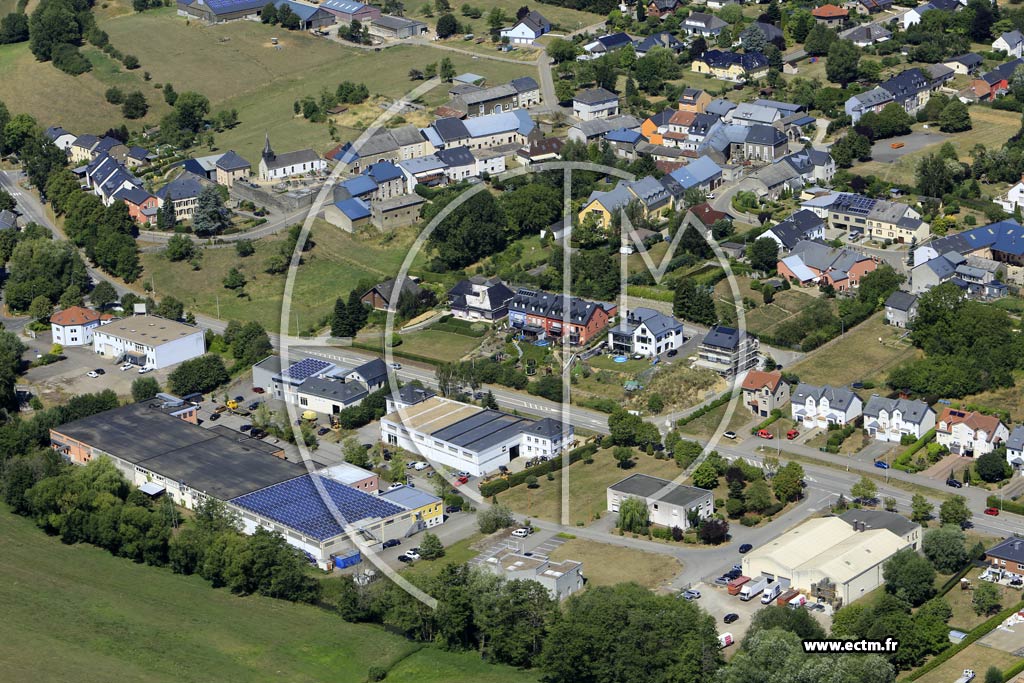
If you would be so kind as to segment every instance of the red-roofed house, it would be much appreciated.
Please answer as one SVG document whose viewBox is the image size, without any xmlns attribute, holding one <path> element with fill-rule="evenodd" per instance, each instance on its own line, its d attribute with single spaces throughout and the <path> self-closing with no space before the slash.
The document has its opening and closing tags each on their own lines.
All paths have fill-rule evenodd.
<svg viewBox="0 0 1024 683">
<path fill-rule="evenodd" d="M 706 229 L 710 229 L 716 221 L 726 219 L 732 219 L 731 215 L 714 209 L 709 203 L 705 202 L 690 207 L 687 212 L 698 220 Z"/>
<path fill-rule="evenodd" d="M 831 4 L 826 4 L 812 10 L 812 15 L 815 19 L 816 23 L 824 25 L 830 28 L 837 28 L 843 26 L 848 19 L 849 13 L 847 9 Z"/>
<path fill-rule="evenodd" d="M 965 411 L 947 407 L 939 417 L 936 427 L 936 441 L 948 448 L 953 453 L 970 457 L 976 457 L 992 451 L 998 444 L 1006 441 L 1009 437 L 1008 428 L 995 416 L 984 415 L 975 411 Z"/>
<path fill-rule="evenodd" d="M 92 344 L 94 329 L 113 317 L 108 314 L 101 314 L 96 311 L 79 306 L 74 306 L 57 312 L 50 316 L 52 339 L 53 343 L 65 346 L 80 346 Z"/>
<path fill-rule="evenodd" d="M 782 378 L 781 372 L 775 371 L 770 372 L 750 370 L 742 383 L 743 403 L 752 414 L 761 417 L 767 417 L 776 409 L 780 409 L 789 402 L 789 386 Z"/>
</svg>

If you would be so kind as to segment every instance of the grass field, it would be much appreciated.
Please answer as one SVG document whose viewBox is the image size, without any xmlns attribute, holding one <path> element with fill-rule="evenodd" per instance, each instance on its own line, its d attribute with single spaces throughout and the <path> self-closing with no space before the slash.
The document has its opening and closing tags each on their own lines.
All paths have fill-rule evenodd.
<svg viewBox="0 0 1024 683">
<path fill-rule="evenodd" d="M 634 473 L 644 473 L 673 480 L 681 472 L 673 460 L 659 460 L 643 454 L 636 456 L 635 466 L 627 470 L 619 469 L 612 457 L 610 448 L 597 452 L 591 465 L 581 461 L 569 466 L 570 525 L 579 522 L 587 523 L 605 513 L 607 505 L 606 490 L 608 486 Z M 498 501 L 520 514 L 552 521 L 561 521 L 562 472 L 558 470 L 552 482 L 541 476 L 538 489 L 530 489 L 523 484 L 498 495 Z"/>
<path fill-rule="evenodd" d="M 0 654 L 5 680 L 148 681 L 363 681 L 370 665 L 388 668 L 401 661 L 387 680 L 412 681 L 453 681 L 499 683 L 533 679 L 514 669 L 484 664 L 475 653 L 455 654 L 417 645 L 374 626 L 348 624 L 321 609 L 258 597 L 242 598 L 212 588 L 200 578 L 176 575 L 167 570 L 138 565 L 91 546 L 68 546 L 38 530 L 30 521 L 14 516 L 3 506 L 0 510 L 0 597 L 5 617 L 0 623 Z"/>
<path fill-rule="evenodd" d="M 1024 416 L 1024 393 L 1020 388 L 1024 379 L 1024 373 L 1014 373 L 1015 381 L 1015 387 L 993 389 L 967 397 L 961 400 L 955 400 L 953 404 L 960 403 L 995 408 L 1008 411 L 1013 418 L 1018 419 Z"/>
<path fill-rule="evenodd" d="M 803 360 L 787 369 L 800 376 L 801 381 L 813 384 L 828 384 L 839 386 L 858 381 L 870 380 L 880 384 L 888 371 L 902 362 L 917 358 L 920 352 L 910 345 L 909 341 L 898 339 L 904 331 L 884 324 L 884 313 L 880 312 L 846 333 L 844 337 L 807 355 Z M 880 345 L 878 338 L 884 340 Z"/>
<path fill-rule="evenodd" d="M 475 36 L 486 36 L 488 32 L 488 12 L 495 7 L 502 9 L 508 20 L 504 26 L 512 26 L 517 10 L 525 4 L 517 0 L 481 0 L 469 4 L 482 10 L 484 15 L 478 19 L 472 19 L 461 14 L 462 3 L 452 3 L 453 13 L 460 23 L 470 23 Z M 575 31 L 579 27 L 584 27 L 605 21 L 606 17 L 593 13 L 566 8 L 553 5 L 532 5 L 531 8 L 540 11 L 551 24 L 554 32 L 556 25 L 565 31 Z M 432 17 L 427 17 L 422 11 L 424 4 L 408 3 L 404 16 L 421 20 L 429 24 L 433 31 L 439 15 L 434 11 Z"/>
<path fill-rule="evenodd" d="M 994 666 L 1002 670 L 1006 670 L 1019 661 L 1018 657 L 1003 651 L 973 643 L 957 654 L 919 679 L 920 683 L 946 683 L 957 680 L 965 669 L 973 669 L 979 677 L 975 680 L 982 679 L 988 668 Z"/>
<path fill-rule="evenodd" d="M 973 591 L 962 589 L 955 587 L 944 596 L 954 612 L 948 623 L 951 627 L 968 631 L 976 627 L 985 621 L 989 616 L 976 614 L 972 605 Z M 998 586 L 1001 593 L 1001 604 L 1003 608 L 1011 606 L 1020 600 L 1021 592 L 1004 586 Z M 979 577 L 983 570 L 979 567 L 969 571 L 967 575 L 974 587 L 980 583 Z M 949 578 L 945 576 L 942 581 Z M 938 579 L 936 584 L 941 584 Z M 973 541 L 968 545 L 972 545 Z"/>
<path fill-rule="evenodd" d="M 170 262 L 158 253 L 147 253 L 142 256 L 145 272 L 143 280 L 152 284 L 157 295 L 177 297 L 189 309 L 225 319 L 257 320 L 269 330 L 278 332 L 285 280 L 285 274 L 271 275 L 264 272 L 266 258 L 279 249 L 283 238 L 275 237 L 256 241 L 256 254 L 243 259 L 237 256 L 233 248 L 208 249 L 203 251 L 202 268 L 196 272 L 185 262 Z M 314 248 L 305 255 L 296 275 L 289 330 L 294 333 L 306 328 L 330 313 L 337 297 L 344 296 L 362 280 L 382 281 L 396 274 L 413 237 L 411 232 L 399 232 L 390 237 L 373 234 L 351 234 L 318 220 L 313 229 Z M 237 267 L 246 277 L 248 298 L 238 296 L 223 287 L 222 281 L 231 267 Z"/>
<path fill-rule="evenodd" d="M 552 560 L 575 560 L 583 563 L 583 571 L 589 586 L 608 586 L 633 581 L 654 591 L 667 583 L 682 570 L 682 566 L 676 558 L 662 554 L 658 554 L 581 539 L 572 539 L 555 549 L 550 556 Z"/>
<path fill-rule="evenodd" d="M 421 355 L 447 362 L 456 361 L 477 348 L 481 344 L 482 339 L 436 330 L 427 329 L 401 335 L 402 343 L 398 350 L 407 353 Z"/>
<path fill-rule="evenodd" d="M 684 435 L 695 436 L 704 439 L 710 438 L 714 433 L 725 416 L 727 405 L 722 405 L 696 419 L 679 429 Z M 756 419 L 739 401 L 725 431 L 735 431 L 741 439 L 752 438 L 742 428 Z"/>
</svg>

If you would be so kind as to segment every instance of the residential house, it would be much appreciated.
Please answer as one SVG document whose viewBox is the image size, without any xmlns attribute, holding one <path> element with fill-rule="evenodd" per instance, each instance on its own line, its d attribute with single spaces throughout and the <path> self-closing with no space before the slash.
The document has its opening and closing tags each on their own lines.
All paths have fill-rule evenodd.
<svg viewBox="0 0 1024 683">
<path fill-rule="evenodd" d="M 757 366 L 759 361 L 759 340 L 743 331 L 728 327 L 717 325 L 710 329 L 701 342 L 698 351 L 698 357 L 695 366 L 713 370 L 723 377 L 728 379 Z"/>
<path fill-rule="evenodd" d="M 816 23 L 834 29 L 840 28 L 847 22 L 849 15 L 849 11 L 845 8 L 837 6 L 833 4 L 826 4 L 810 10 Z"/>
<path fill-rule="evenodd" d="M 116 202 L 115 194 L 122 190 L 137 188 L 141 188 L 144 184 L 120 163 L 103 152 L 85 167 L 85 178 L 89 187 L 102 201 L 105 206 L 109 206 Z"/>
<path fill-rule="evenodd" d="M 327 157 L 349 167 L 353 172 L 359 172 L 366 166 L 375 162 L 405 160 L 433 153 L 435 149 L 418 127 L 407 125 L 395 129 L 377 128 L 371 136 L 356 147 L 351 143 L 346 143 L 328 153 Z"/>
<path fill-rule="evenodd" d="M 324 218 L 327 222 L 348 232 L 352 233 L 369 224 L 372 212 L 370 204 L 359 197 L 340 200 L 324 207 Z"/>
<path fill-rule="evenodd" d="M 761 237 L 771 238 L 778 244 L 780 253 L 790 251 L 801 241 L 810 240 L 823 241 L 825 233 L 825 221 L 813 212 L 806 209 L 801 209 L 763 233 Z"/>
<path fill-rule="evenodd" d="M 950 407 L 946 407 L 939 416 L 936 426 L 936 441 L 949 449 L 951 453 L 969 457 L 977 457 L 992 451 L 999 445 L 1009 439 L 1009 431 L 997 416 L 984 415 L 976 411 L 966 411 Z"/>
<path fill-rule="evenodd" d="M 69 159 L 74 163 L 88 163 L 103 155 L 108 156 L 118 162 L 123 162 L 128 152 L 128 147 L 116 139 L 108 136 L 101 138 L 89 134 L 78 136 L 68 147 Z"/>
<path fill-rule="evenodd" d="M 773 126 L 756 124 L 748 127 L 742 147 L 741 160 L 768 163 L 773 163 L 785 156 L 788 150 L 788 141 L 784 133 Z"/>
<path fill-rule="evenodd" d="M 1024 467 L 1024 426 L 1019 425 L 1014 427 L 1009 436 L 1006 443 L 1007 453 L 1007 461 L 1015 471 L 1021 471 Z"/>
<path fill-rule="evenodd" d="M 851 41 L 855 46 L 863 48 L 887 41 L 892 38 L 892 34 L 889 30 L 877 23 L 870 23 L 857 26 L 847 29 L 839 33 L 839 37 L 843 40 Z"/>
<path fill-rule="evenodd" d="M 683 324 L 672 317 L 649 308 L 638 307 L 629 311 L 614 328 L 609 331 L 608 345 L 613 353 L 627 355 L 638 354 L 648 357 L 658 356 L 664 353 L 681 348 L 685 340 Z"/>
<path fill-rule="evenodd" d="M 830 227 L 845 230 L 852 235 L 858 235 L 881 241 L 901 243 L 923 242 L 930 234 L 930 226 L 922 221 L 919 212 L 905 204 L 848 193 L 830 193 L 802 203 L 801 207 L 813 210 L 828 220 Z"/>
<path fill-rule="evenodd" d="M 523 77 L 512 80 L 508 83 L 485 88 L 470 85 L 464 86 L 462 91 L 452 99 L 448 106 L 470 118 L 521 108 L 526 108 L 538 105 L 541 100 L 539 86 L 533 77 Z"/>
<path fill-rule="evenodd" d="M 678 99 L 678 109 L 681 111 L 689 111 L 697 114 L 701 114 L 705 113 L 706 108 L 714 99 L 711 95 L 704 90 L 695 88 L 688 87 L 683 90 Z"/>
<path fill-rule="evenodd" d="M 745 82 L 749 80 L 756 80 L 767 75 L 768 67 L 768 60 L 762 53 L 754 51 L 742 53 L 715 49 L 707 51 L 692 62 L 691 69 L 695 73 L 709 74 L 718 79 L 734 82 Z"/>
<path fill-rule="evenodd" d="M 155 224 L 160 201 L 156 196 L 142 188 L 135 186 L 121 189 L 114 193 L 113 198 L 122 201 L 127 205 L 130 217 L 139 224 Z"/>
<path fill-rule="evenodd" d="M 853 391 L 845 387 L 819 386 L 802 383 L 791 394 L 792 419 L 806 428 L 826 428 L 832 424 L 840 426 L 851 424 L 862 415 L 863 402 Z"/>
<path fill-rule="evenodd" d="M 583 46 L 583 54 L 577 56 L 577 61 L 587 61 L 597 59 L 632 44 L 632 39 L 628 34 L 621 32 L 598 37 L 597 39 Z"/>
<path fill-rule="evenodd" d="M 389 231 L 401 227 L 414 224 L 419 221 L 422 205 L 427 201 L 416 194 L 401 194 L 385 199 L 371 202 L 371 223 L 380 230 Z"/>
<path fill-rule="evenodd" d="M 922 401 L 902 398 L 892 399 L 873 394 L 863 408 L 864 428 L 868 435 L 879 441 L 888 442 L 900 442 L 904 436 L 912 437 L 915 441 L 923 437 L 927 432 L 935 427 L 936 414 L 928 404 Z"/>
<path fill-rule="evenodd" d="M 678 55 L 686 48 L 686 44 L 681 41 L 671 33 L 667 32 L 653 33 L 641 40 L 634 41 L 634 51 L 638 58 L 642 58 L 651 50 L 655 48 L 661 48 L 666 49 Z M 675 0 L 665 0 L 669 2 L 675 2 Z"/>
<path fill-rule="evenodd" d="M 445 164 L 444 172 L 448 179 L 448 183 L 456 183 L 469 178 L 477 176 L 477 160 L 467 147 L 461 146 L 459 147 L 447 147 L 436 152 L 435 156 Z"/>
<path fill-rule="evenodd" d="M 78 306 L 72 306 L 56 312 L 50 316 L 51 332 L 53 343 L 65 347 L 93 345 L 93 331 L 105 322 L 113 317 L 108 314 L 102 314 L 94 310 Z"/>
<path fill-rule="evenodd" d="M 996 203 L 1008 213 L 1012 214 L 1019 208 L 1024 210 L 1024 174 L 1022 174 L 1022 179 L 1014 185 L 1009 188 L 1006 194 L 995 199 Z"/>
<path fill-rule="evenodd" d="M 357 20 L 364 26 L 381 17 L 380 7 L 364 4 L 355 0 L 321 0 L 320 7 L 332 14 L 337 18 L 338 23 L 349 24 Z"/>
<path fill-rule="evenodd" d="M 652 524 L 671 529 L 676 527 L 685 530 L 694 526 L 691 516 L 696 518 L 697 523 L 712 516 L 714 512 L 713 494 L 708 490 L 690 486 L 676 484 L 671 481 L 639 473 L 631 475 L 607 488 L 607 511 L 616 514 L 623 502 L 631 497 L 644 501 L 648 510 L 648 517 Z"/>
<path fill-rule="evenodd" d="M 716 210 L 708 202 L 703 202 L 687 208 L 687 212 L 684 217 L 683 226 L 695 225 L 702 232 L 710 231 L 715 223 L 720 220 L 727 220 L 731 221 L 733 217 L 727 213 Z"/>
<path fill-rule="evenodd" d="M 777 268 L 779 275 L 788 279 L 793 283 L 808 286 L 830 285 L 838 291 L 844 291 L 858 287 L 861 277 L 877 269 L 877 263 L 869 256 L 842 248 L 834 248 L 822 243 L 802 240 L 793 247 L 790 254 L 779 261 Z"/>
<path fill-rule="evenodd" d="M 603 88 L 594 88 L 579 91 L 573 98 L 573 115 L 585 122 L 600 118 L 606 118 L 618 115 L 619 111 L 619 104 L 618 95 Z"/>
<path fill-rule="evenodd" d="M 402 172 L 405 179 L 405 192 L 410 194 L 414 192 L 416 185 L 422 185 L 428 187 L 439 187 L 448 184 L 449 178 L 447 172 L 448 166 L 436 153 L 429 155 L 407 160 L 398 161 L 397 166 Z M 458 149 L 468 149 L 463 146 Z"/>
<path fill-rule="evenodd" d="M 427 33 L 429 29 L 428 25 L 423 22 L 406 18 L 387 15 L 382 15 L 372 20 L 368 28 L 370 35 L 388 39 L 405 39 L 422 35 Z"/>
<path fill-rule="evenodd" d="M 861 8 L 869 14 L 875 14 L 883 11 L 887 11 L 891 9 L 893 5 L 893 0 L 858 0 Z"/>
<path fill-rule="evenodd" d="M 845 103 L 844 108 L 847 115 L 849 115 L 854 123 L 858 122 L 863 115 L 869 112 L 879 113 L 888 104 L 894 101 L 892 93 L 881 87 L 876 87 L 868 91 L 850 97 Z"/>
<path fill-rule="evenodd" d="M 971 52 L 953 57 L 943 63 L 943 65 L 953 70 L 955 74 L 964 75 L 975 74 L 981 67 L 984 59 L 976 53 Z"/>
<path fill-rule="evenodd" d="M 632 115 L 619 115 L 612 117 L 579 122 L 570 127 L 567 136 L 569 140 L 588 143 L 599 141 L 607 133 L 614 130 L 639 130 L 642 122 Z"/>
<path fill-rule="evenodd" d="M 1007 579 L 1019 578 L 1024 579 L 1024 539 L 1015 535 L 1005 539 L 993 547 L 985 551 L 984 561 L 991 567 L 993 573 Z"/>
<path fill-rule="evenodd" d="M 885 318 L 888 324 L 898 328 L 908 328 L 916 316 L 918 297 L 915 295 L 901 290 L 897 290 L 888 297 L 884 305 L 885 309 Z"/>
<path fill-rule="evenodd" d="M 459 281 L 448 293 L 449 309 L 456 318 L 474 321 L 481 320 L 491 322 L 505 318 L 508 313 L 508 306 L 515 293 L 497 277 L 485 278 L 481 275 Z"/>
<path fill-rule="evenodd" d="M 523 161 L 528 164 L 541 163 L 547 161 L 559 160 L 561 150 L 564 145 L 564 141 L 556 137 L 536 139 L 528 145 L 517 152 L 517 156 Z"/>
<path fill-rule="evenodd" d="M 274 3 L 278 10 L 286 7 L 298 18 L 300 30 L 311 30 L 322 29 L 337 23 L 336 15 L 325 8 L 320 6 L 297 2 L 293 0 L 278 0 Z"/>
<path fill-rule="evenodd" d="M 551 25 L 540 13 L 534 10 L 530 10 L 513 26 L 501 29 L 500 36 L 503 40 L 507 39 L 508 44 L 531 45 L 539 38 L 551 30 Z"/>
<path fill-rule="evenodd" d="M 932 92 L 941 85 L 919 68 L 912 68 L 903 71 L 881 83 L 879 87 L 891 93 L 896 103 L 901 105 L 908 114 L 915 115 L 925 106 Z"/>
<path fill-rule="evenodd" d="M 173 204 L 176 221 L 192 220 L 198 204 L 198 198 L 204 186 L 205 179 L 185 171 L 174 180 L 157 190 L 155 194 L 159 200 L 161 206 L 169 201 Z"/>
<path fill-rule="evenodd" d="M 677 10 L 680 6 L 680 0 L 649 0 L 646 5 L 646 12 L 647 16 L 653 16 L 663 19 Z"/>
<path fill-rule="evenodd" d="M 653 218 L 671 209 L 673 205 L 673 197 L 663 184 L 649 175 L 634 182 L 620 181 L 612 190 L 606 191 L 594 190 L 577 216 L 581 222 L 592 215 L 598 225 L 606 227 L 611 225 L 612 214 L 623 209 L 632 202 L 637 202 L 641 205 L 644 217 Z"/>
<path fill-rule="evenodd" d="M 68 154 L 72 145 L 78 137 L 70 133 L 61 127 L 48 127 L 44 133 L 45 137 L 57 147 Z"/>
<path fill-rule="evenodd" d="M 982 74 L 980 78 L 974 79 L 971 83 L 970 89 L 978 101 L 990 101 L 1006 94 L 1009 90 L 1011 80 L 1017 68 L 1024 64 L 1024 58 L 1019 57 L 1011 61 L 998 66 L 986 73 Z"/>
<path fill-rule="evenodd" d="M 516 293 L 508 306 L 510 325 L 523 337 L 541 339 L 561 339 L 566 333 L 572 346 L 584 346 L 605 330 L 611 317 L 615 315 L 617 308 L 614 304 L 606 304 L 589 301 L 580 298 L 521 288 Z"/>
<path fill-rule="evenodd" d="M 326 162 L 312 149 L 299 150 L 278 155 L 272 149 L 267 135 L 259 166 L 259 179 L 267 182 L 287 179 L 299 175 L 308 175 L 322 172 L 326 170 Z"/>
<path fill-rule="evenodd" d="M 681 113 L 671 109 L 665 109 L 652 115 L 643 121 L 640 128 L 640 132 L 651 144 L 661 145 L 665 144 L 664 134 L 670 131 L 670 123 L 674 114 Z M 686 136 L 684 132 L 681 136 L 685 139 Z M 691 112 L 690 116 L 694 116 Z"/>
<path fill-rule="evenodd" d="M 409 291 L 418 298 L 423 296 L 426 292 L 418 285 L 419 279 L 407 276 L 404 280 L 399 292 L 395 292 L 397 279 L 393 278 L 373 286 L 360 297 L 360 301 L 376 310 L 387 311 L 395 308 L 401 295 Z"/>
<path fill-rule="evenodd" d="M 701 156 L 691 161 L 668 175 L 681 186 L 683 191 L 690 189 L 698 189 L 706 193 L 711 192 L 719 187 L 723 181 L 723 169 L 707 156 Z"/>
<path fill-rule="evenodd" d="M 1024 33 L 1016 29 L 1011 31 L 1002 33 L 992 44 L 992 49 L 996 51 L 1001 51 L 1012 57 L 1017 58 L 1024 57 Z"/>
<path fill-rule="evenodd" d="M 230 150 L 219 157 L 215 164 L 215 179 L 217 183 L 230 189 L 236 181 L 246 180 L 249 176 L 251 172 L 251 164 L 246 160 L 232 150 Z"/>
<path fill-rule="evenodd" d="M 97 136 L 89 134 L 79 135 L 73 142 L 68 145 L 67 151 L 72 163 L 88 163 L 93 157 L 91 153 L 92 149 L 100 142 Z"/>
<path fill-rule="evenodd" d="M 806 148 L 792 153 L 782 159 L 798 173 L 807 184 L 830 184 L 836 172 L 836 164 L 829 152 L 810 148 Z"/>
<path fill-rule="evenodd" d="M 912 26 L 919 24 L 924 14 L 930 11 L 938 11 L 951 13 L 959 11 L 963 7 L 958 0 L 932 0 L 919 6 L 908 10 L 901 18 L 901 23 L 904 30 L 908 30 Z"/>
<path fill-rule="evenodd" d="M 763 418 L 769 417 L 775 409 L 780 409 L 789 402 L 789 384 L 783 380 L 781 371 L 771 371 L 749 370 L 741 384 L 743 405 L 755 416 Z"/>
<path fill-rule="evenodd" d="M 465 146 L 474 151 L 484 149 L 509 146 L 509 154 L 515 149 L 541 137 L 540 130 L 527 112 L 521 109 L 515 109 L 511 111 L 486 115 L 462 120 L 452 117 L 438 118 L 428 127 L 421 130 L 423 135 L 435 150 L 450 147 Z"/>
<path fill-rule="evenodd" d="M 784 113 L 775 107 L 753 103 L 741 103 L 722 119 L 727 123 L 752 126 L 759 124 L 770 125 L 774 124 L 783 118 Z"/>
<path fill-rule="evenodd" d="M 680 29 L 692 35 L 698 35 L 706 38 L 711 37 L 717 37 L 728 24 L 727 22 L 711 14 L 700 12 L 691 12 L 684 20 Z"/>
</svg>

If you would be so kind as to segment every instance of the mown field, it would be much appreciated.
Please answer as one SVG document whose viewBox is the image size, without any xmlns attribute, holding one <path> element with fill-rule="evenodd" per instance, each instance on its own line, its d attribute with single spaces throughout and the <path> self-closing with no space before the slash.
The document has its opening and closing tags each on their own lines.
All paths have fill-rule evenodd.
<svg viewBox="0 0 1024 683">
<path fill-rule="evenodd" d="M 168 570 L 138 565 L 91 546 L 67 546 L 39 531 L 30 521 L 11 514 L 5 506 L 0 506 L 0 599 L 5 617 L 0 621 L 0 661 L 4 662 L 2 678 L 9 681 L 73 680 L 78 681 L 317 681 L 362 682 L 370 666 L 389 668 L 388 681 L 491 683 L 533 681 L 535 676 L 506 667 L 489 666 L 474 653 L 449 653 L 415 644 L 375 626 L 349 624 L 320 609 L 260 597 L 239 598 L 223 590 L 215 590 L 200 578 L 175 575 Z"/>
<path fill-rule="evenodd" d="M 667 555 L 651 553 L 630 548 L 595 542 L 588 539 L 571 539 L 554 550 L 550 556 L 554 561 L 573 560 L 583 562 L 583 570 L 589 586 L 608 586 L 626 582 L 635 582 L 652 590 L 656 590 L 670 581 L 683 569 L 680 563 L 676 558 Z"/>
</svg>

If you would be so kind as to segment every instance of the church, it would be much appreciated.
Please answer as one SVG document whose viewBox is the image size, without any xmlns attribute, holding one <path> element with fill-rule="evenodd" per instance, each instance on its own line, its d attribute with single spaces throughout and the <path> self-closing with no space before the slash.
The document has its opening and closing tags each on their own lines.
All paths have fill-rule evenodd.
<svg viewBox="0 0 1024 683">
<path fill-rule="evenodd" d="M 326 170 L 327 164 L 314 150 L 308 149 L 285 153 L 279 155 L 274 152 L 270 145 L 269 135 L 267 135 L 265 145 L 259 165 L 259 179 L 263 181 L 273 181 L 286 179 L 293 176 L 303 175 Z"/>
</svg>

